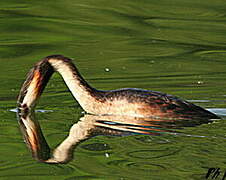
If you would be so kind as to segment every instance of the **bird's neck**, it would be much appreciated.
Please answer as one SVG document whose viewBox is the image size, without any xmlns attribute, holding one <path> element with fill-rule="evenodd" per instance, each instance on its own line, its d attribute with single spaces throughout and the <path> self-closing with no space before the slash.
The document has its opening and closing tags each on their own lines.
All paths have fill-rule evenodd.
<svg viewBox="0 0 226 180">
<path fill-rule="evenodd" d="M 83 108 L 85 111 L 88 105 L 88 104 L 92 103 L 94 98 L 95 98 L 95 95 L 98 91 L 90 86 L 82 77 L 75 66 L 72 64 L 65 63 L 62 61 L 55 61 L 54 59 L 50 59 L 49 62 L 54 68 L 56 71 L 60 73 L 66 84 L 74 97 Z"/>
<path fill-rule="evenodd" d="M 90 86 L 82 77 L 75 66 L 70 59 L 60 55 L 52 55 L 54 56 L 49 56 L 44 59 L 36 64 L 29 73 L 21 89 L 18 99 L 19 106 L 26 107 L 30 109 L 34 108 L 36 104 L 38 99 L 41 95 L 43 91 L 54 71 L 56 71 L 60 73 L 69 89 L 75 98 L 85 111 L 89 112 L 90 108 L 97 98 L 99 92 Z"/>
</svg>

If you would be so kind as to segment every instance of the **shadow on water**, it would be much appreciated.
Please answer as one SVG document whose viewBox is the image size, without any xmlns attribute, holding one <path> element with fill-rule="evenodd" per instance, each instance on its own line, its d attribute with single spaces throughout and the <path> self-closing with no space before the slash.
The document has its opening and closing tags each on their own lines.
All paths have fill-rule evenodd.
<svg viewBox="0 0 226 180">
<path fill-rule="evenodd" d="M 85 114 L 80 120 L 71 127 L 68 135 L 66 139 L 62 142 L 52 151 L 47 142 L 45 138 L 40 125 L 37 119 L 35 119 L 35 112 L 27 112 L 22 110 L 18 112 L 17 111 L 17 115 L 20 127 L 22 133 L 25 141 L 32 154 L 35 159 L 41 162 L 48 163 L 67 163 L 73 159 L 73 153 L 77 145 L 84 141 L 88 139 L 99 135 L 112 136 L 124 136 L 136 134 L 151 135 L 160 135 L 165 133 L 170 134 L 175 134 L 180 129 L 184 127 L 192 127 L 212 122 L 211 120 L 203 119 L 197 120 L 199 119 L 191 120 L 193 119 L 186 120 L 182 120 L 150 118 L 146 118 L 127 116 L 101 116 Z"/>
</svg>

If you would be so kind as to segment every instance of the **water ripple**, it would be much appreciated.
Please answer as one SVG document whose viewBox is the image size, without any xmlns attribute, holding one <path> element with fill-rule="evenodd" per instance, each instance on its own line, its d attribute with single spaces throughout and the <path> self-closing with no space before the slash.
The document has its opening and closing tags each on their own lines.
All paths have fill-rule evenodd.
<svg viewBox="0 0 226 180">
<path fill-rule="evenodd" d="M 148 161 L 140 162 L 133 162 L 125 160 L 112 160 L 114 161 L 110 161 L 107 163 L 111 168 L 112 166 L 115 167 L 124 169 L 133 169 L 137 171 L 142 170 L 142 171 L 146 170 L 151 171 L 163 170 L 167 168 L 166 167 L 162 165 L 152 163 L 146 162 Z"/>
<path fill-rule="evenodd" d="M 226 116 L 226 108 L 209 108 L 206 110 L 208 110 L 220 116 Z"/>
<path fill-rule="evenodd" d="M 54 112 L 53 110 L 48 110 L 39 109 L 35 110 L 35 112 L 39 112 L 43 113 Z M 18 112 L 18 108 L 14 108 L 9 110 L 10 112 L 14 112 L 17 113 Z"/>
<path fill-rule="evenodd" d="M 181 150 L 174 147 L 170 148 L 169 147 L 167 148 L 161 147 L 161 149 L 156 149 L 140 150 L 132 151 L 127 153 L 127 156 L 135 158 L 144 159 L 151 159 L 165 157 L 175 155 L 181 151 Z"/>
<path fill-rule="evenodd" d="M 94 143 L 90 144 L 83 145 L 80 147 L 86 150 L 93 151 L 101 151 L 110 150 L 111 149 L 109 145 L 104 143 Z"/>
</svg>

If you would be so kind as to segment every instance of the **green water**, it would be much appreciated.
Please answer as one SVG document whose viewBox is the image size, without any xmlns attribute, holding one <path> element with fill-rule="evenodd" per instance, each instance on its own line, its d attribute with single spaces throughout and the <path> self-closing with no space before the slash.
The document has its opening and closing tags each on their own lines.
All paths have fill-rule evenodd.
<svg viewBox="0 0 226 180">
<path fill-rule="evenodd" d="M 226 110 L 225 94 L 226 84 L 226 2 L 222 0 L 213 1 L 187 0 L 132 0 L 111 0 L 105 1 L 101 0 L 71 1 L 73 0 L 19 1 L 14 0 L 6 1 L 2 0 L 0 4 L 0 163 L 0 179 L 128 179 L 204 179 L 209 168 L 221 168 L 220 180 L 226 168 L 226 138 L 226 124 L 225 120 Z M 16 98 L 26 74 L 35 62 L 50 54 L 61 54 L 73 58 L 84 78 L 95 88 L 106 90 L 129 87 L 141 88 L 164 92 L 178 96 L 196 103 L 196 104 L 222 115 L 222 120 L 214 123 L 180 129 L 181 134 L 162 134 L 161 136 L 137 135 L 117 137 L 105 136 L 98 136 L 87 140 L 79 144 L 74 151 L 74 159 L 67 164 L 52 165 L 36 162 L 32 157 L 23 140 L 16 117 L 16 113 L 9 111 L 16 107 Z M 51 148 L 55 147 L 66 137 L 71 126 L 78 121 L 82 115 L 82 110 L 72 97 L 59 75 L 55 74 L 49 83 L 36 109 L 54 111 L 52 112 L 37 112 L 36 117 Z"/>
</svg>

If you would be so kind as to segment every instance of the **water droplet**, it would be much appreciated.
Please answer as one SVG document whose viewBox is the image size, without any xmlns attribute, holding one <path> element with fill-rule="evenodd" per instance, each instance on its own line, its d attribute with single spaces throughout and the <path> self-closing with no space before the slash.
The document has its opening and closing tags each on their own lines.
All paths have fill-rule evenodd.
<svg viewBox="0 0 226 180">
<path fill-rule="evenodd" d="M 110 155 L 107 153 L 105 153 L 105 157 L 109 158 Z"/>
<path fill-rule="evenodd" d="M 105 68 L 105 71 L 108 72 L 110 71 L 110 68 Z"/>
</svg>

